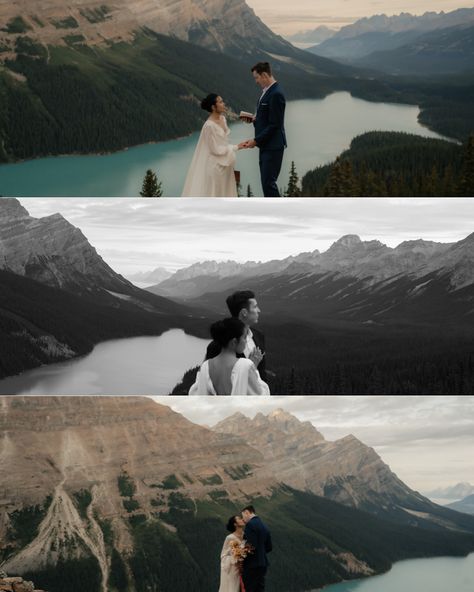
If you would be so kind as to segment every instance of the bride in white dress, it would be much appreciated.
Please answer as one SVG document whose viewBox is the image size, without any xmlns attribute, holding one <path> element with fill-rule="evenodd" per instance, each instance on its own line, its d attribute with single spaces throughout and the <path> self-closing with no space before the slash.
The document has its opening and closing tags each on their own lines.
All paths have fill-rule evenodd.
<svg viewBox="0 0 474 592">
<path fill-rule="evenodd" d="M 243 322 L 235 318 L 227 318 L 212 324 L 211 329 L 211 335 L 213 340 L 221 346 L 221 352 L 215 357 L 206 361 L 202 364 L 195 381 L 189 392 L 189 395 L 270 395 L 269 387 L 261 378 L 253 361 L 244 357 L 239 359 L 238 355 L 244 353 L 248 329 Z"/>
<path fill-rule="evenodd" d="M 234 167 L 236 159 L 236 152 L 244 147 L 244 143 L 237 145 L 230 144 L 228 137 L 230 133 L 224 113 L 227 109 L 222 97 L 216 94 L 210 94 L 201 102 L 201 107 L 211 113 L 203 126 L 185 182 L 182 197 L 237 197 L 237 187 L 234 172 Z"/>
<path fill-rule="evenodd" d="M 233 516 L 228 520 L 227 529 L 230 533 L 225 539 L 221 553 L 221 559 L 220 582 L 219 592 L 240 592 L 241 588 L 240 575 L 237 567 L 237 563 L 232 554 L 232 548 L 231 543 L 234 541 L 241 543 L 243 538 L 243 531 L 245 524 L 240 516 Z"/>
</svg>

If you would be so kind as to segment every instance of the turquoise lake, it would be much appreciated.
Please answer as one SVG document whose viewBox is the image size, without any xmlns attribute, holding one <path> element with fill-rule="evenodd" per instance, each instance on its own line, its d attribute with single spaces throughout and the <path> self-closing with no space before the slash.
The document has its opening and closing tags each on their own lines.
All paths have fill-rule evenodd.
<svg viewBox="0 0 474 592">
<path fill-rule="evenodd" d="M 332 585 L 324 588 L 324 592 L 472 592 L 474 588 L 474 553 L 464 558 L 446 557 L 425 559 L 407 560 L 395 563 L 389 572 L 381 575 L 359 580 Z"/>
<path fill-rule="evenodd" d="M 133 197 L 139 194 L 145 171 L 150 168 L 156 172 L 162 184 L 164 196 L 173 197 L 180 196 L 199 133 L 197 132 L 188 137 L 161 143 L 141 145 L 111 154 L 103 155 L 68 156 L 42 158 L 15 164 L 0 165 L 0 195 L 10 197 L 61 196 L 90 197 Z M 401 131 L 431 137 L 442 137 L 417 123 L 419 108 L 416 106 L 370 102 L 355 98 L 346 92 L 337 92 L 322 99 L 292 101 L 287 104 L 286 121 L 288 144 L 279 181 L 281 188 L 287 184 L 291 161 L 295 161 L 299 177 L 309 170 L 329 162 L 348 147 L 353 137 L 369 131 Z M 257 149 L 238 152 L 236 168 L 241 171 L 241 181 L 244 193 L 249 183 L 255 196 L 261 196 Z M 236 143 L 252 137 L 253 126 L 238 122 L 231 125 L 231 142 Z"/>
</svg>

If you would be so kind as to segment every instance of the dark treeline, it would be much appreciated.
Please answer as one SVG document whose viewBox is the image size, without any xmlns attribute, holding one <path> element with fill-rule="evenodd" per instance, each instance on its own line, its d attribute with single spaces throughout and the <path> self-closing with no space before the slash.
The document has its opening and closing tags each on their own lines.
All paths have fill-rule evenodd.
<svg viewBox="0 0 474 592">
<path fill-rule="evenodd" d="M 271 530 L 275 548 L 269 557 L 271 565 L 268 574 L 268 588 L 275 592 L 286 592 L 290 590 L 308 590 L 321 587 L 335 582 L 355 578 L 357 574 L 349 573 L 331 553 L 351 552 L 360 560 L 364 561 L 376 572 L 386 571 L 394 561 L 408 558 L 464 553 L 474 545 L 473 535 L 428 530 L 403 526 L 307 493 L 297 492 L 284 487 L 271 498 L 252 500 L 256 505 L 259 514 Z M 240 511 L 240 506 L 224 499 L 217 502 L 197 501 L 196 510 L 192 499 L 182 498 L 190 502 L 189 507 L 182 503 L 170 507 L 168 511 L 159 513 L 160 518 L 177 529 L 176 534 L 167 533 L 159 522 L 147 521 L 134 529 L 135 551 L 130 563 L 137 589 L 146 590 L 155 586 L 164 592 L 182 589 L 201 591 L 217 590 L 219 585 L 219 554 L 226 534 L 224 525 L 228 517 Z"/>
<path fill-rule="evenodd" d="M 79 152 L 98 152 L 116 150 L 127 146 L 153 141 L 162 141 L 186 135 L 197 129 L 204 119 L 204 113 L 191 95 L 204 96 L 212 90 L 223 94 L 227 101 L 236 111 L 253 107 L 255 92 L 248 67 L 235 59 L 169 37 L 154 35 L 151 39 L 143 35 L 133 44 L 116 44 L 108 48 L 91 48 L 75 42 L 68 47 L 50 47 L 50 61 L 44 54 L 44 47 L 23 40 L 17 60 L 7 62 L 8 68 L 27 80 L 27 84 L 18 81 L 5 72 L 0 73 L 0 136 L 4 139 L 0 160 L 30 158 L 43 155 Z"/>
<path fill-rule="evenodd" d="M 349 149 L 345 151 L 332 163 L 315 169 L 307 173 L 302 180 L 302 191 L 305 196 L 433 196 L 474 196 L 474 135 L 462 146 L 446 141 L 397 132 L 370 132 L 354 138 Z"/>
<path fill-rule="evenodd" d="M 266 337 L 267 350 L 266 354 L 269 386 L 272 394 L 277 395 L 346 394 L 395 394 L 474 394 L 474 354 L 472 350 L 472 331 L 468 328 L 443 326 L 429 327 L 390 325 L 379 327 L 343 326 L 323 324 L 310 326 L 296 323 L 283 323 L 279 325 L 267 324 L 261 327 Z M 197 368 L 186 371 L 182 380 L 174 389 L 172 394 L 186 395 L 195 379 Z"/>
</svg>

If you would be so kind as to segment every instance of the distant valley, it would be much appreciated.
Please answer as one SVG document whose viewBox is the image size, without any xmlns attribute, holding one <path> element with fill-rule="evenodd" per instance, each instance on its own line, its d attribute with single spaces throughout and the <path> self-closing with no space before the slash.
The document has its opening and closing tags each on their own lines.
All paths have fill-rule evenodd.
<svg viewBox="0 0 474 592">
<path fill-rule="evenodd" d="M 105 340 L 138 336 L 159 335 L 172 328 L 182 329 L 191 335 L 206 339 L 211 321 L 227 314 L 224 298 L 234 290 L 248 288 L 255 290 L 262 309 L 261 325 L 267 339 L 267 359 L 272 393 L 276 394 L 469 393 L 473 390 L 474 371 L 472 363 L 472 317 L 474 310 L 474 234 L 452 244 L 413 240 L 391 248 L 376 240 L 363 242 L 357 235 L 342 236 L 327 251 L 302 253 L 280 260 L 247 263 L 206 261 L 181 269 L 147 291 L 139 288 L 109 267 L 82 233 L 59 214 L 36 219 L 15 199 L 0 200 L 0 377 L 7 377 L 47 363 L 70 359 L 91 351 L 93 346 Z M 185 395 L 191 375 L 178 389 Z"/>
<path fill-rule="evenodd" d="M 66 581 L 70 592 L 107 590 L 129 592 L 154 586 L 163 592 L 188 589 L 205 592 L 218 586 L 218 559 L 228 517 L 252 501 L 272 531 L 275 544 L 268 584 L 277 592 L 286 592 L 290 586 L 299 591 L 387 571 L 395 561 L 414 557 L 465 556 L 474 549 L 474 518 L 434 504 L 401 481 L 373 449 L 351 435 L 330 442 L 313 426 L 282 410 L 249 418 L 237 412 L 212 428 L 202 427 L 150 399 L 131 397 L 4 397 L 0 404 L 2 499 L 0 565 L 8 573 L 18 573 L 52 592 L 63 592 Z"/>
<path fill-rule="evenodd" d="M 119 1 L 109 5 L 95 0 L 39 3 L 27 0 L 0 1 L 1 28 L 0 33 L 0 131 L 4 140 L 0 145 L 0 162 L 11 162 L 38 157 L 88 153 L 101 154 L 149 142 L 160 142 L 188 135 L 201 127 L 204 116 L 199 107 L 199 99 L 211 90 L 218 90 L 228 101 L 231 119 L 242 109 L 253 110 L 257 95 L 249 69 L 259 59 L 272 61 L 278 78 L 285 86 L 287 99 L 320 98 L 341 90 L 371 101 L 417 104 L 421 106 L 423 121 L 431 129 L 464 141 L 473 127 L 474 116 L 467 99 L 474 84 L 470 76 L 464 76 L 464 64 L 469 64 L 468 35 L 455 56 L 440 49 L 439 60 L 447 56 L 455 66 L 434 73 L 428 84 L 417 75 L 430 71 L 409 52 L 403 59 L 415 69 L 415 78 L 409 80 L 385 73 L 374 73 L 374 64 L 345 64 L 338 62 L 339 55 L 328 57 L 298 49 L 269 29 L 242 0 L 229 4 L 223 0 L 201 0 L 147 3 Z M 324 53 L 326 44 L 344 45 L 343 32 L 339 32 L 318 46 Z M 443 71 L 463 75 L 447 83 L 438 77 Z M 446 16 L 437 20 L 456 25 L 461 18 Z M 439 110 L 440 103 L 451 108 Z"/>
</svg>

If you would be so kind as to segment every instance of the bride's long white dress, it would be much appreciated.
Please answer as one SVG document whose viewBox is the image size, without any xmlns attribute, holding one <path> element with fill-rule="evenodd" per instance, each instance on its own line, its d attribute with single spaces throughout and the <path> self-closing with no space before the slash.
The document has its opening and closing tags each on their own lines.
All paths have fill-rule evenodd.
<svg viewBox="0 0 474 592">
<path fill-rule="evenodd" d="M 225 117 L 221 115 L 222 125 L 209 119 L 204 123 L 185 182 L 182 197 L 237 197 L 237 187 L 234 172 L 234 168 L 238 146 L 230 144 L 228 137 L 230 133 Z"/>
<path fill-rule="evenodd" d="M 267 383 L 262 380 L 253 362 L 246 358 L 238 358 L 232 370 L 231 378 L 232 388 L 230 395 L 270 395 L 270 391 Z M 217 395 L 216 391 L 209 374 L 209 365 L 207 360 L 201 366 L 196 378 L 195 382 L 189 391 L 189 395 Z"/>
<path fill-rule="evenodd" d="M 240 592 L 240 577 L 236 567 L 236 563 L 232 556 L 230 543 L 234 540 L 241 542 L 239 538 L 233 533 L 226 537 L 221 553 L 221 560 L 220 583 L 219 592 Z"/>
</svg>

